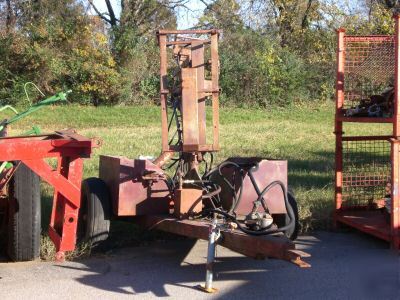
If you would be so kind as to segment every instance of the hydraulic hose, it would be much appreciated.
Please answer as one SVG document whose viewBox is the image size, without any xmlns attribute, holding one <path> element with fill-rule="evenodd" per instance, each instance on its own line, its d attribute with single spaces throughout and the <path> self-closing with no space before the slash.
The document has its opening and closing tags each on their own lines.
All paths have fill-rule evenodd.
<svg viewBox="0 0 400 300">
<path fill-rule="evenodd" d="M 258 236 L 272 234 L 276 233 L 283 232 L 289 229 L 294 225 L 295 219 L 294 213 L 292 208 L 288 201 L 287 192 L 284 184 L 280 181 L 273 181 L 263 189 L 258 198 L 257 201 L 260 201 L 267 192 L 273 187 L 277 185 L 281 187 L 284 197 L 285 205 L 289 216 L 290 222 L 286 225 L 280 228 L 274 229 L 266 229 L 258 231 L 252 230 L 246 228 L 237 220 L 236 216 L 230 214 L 226 212 L 222 211 L 218 209 L 212 209 L 207 211 L 213 212 L 221 215 L 231 220 L 236 223 L 239 229 L 246 234 Z"/>
<path fill-rule="evenodd" d="M 217 195 L 221 192 L 221 188 L 220 186 L 216 186 L 218 187 L 213 191 L 209 192 L 206 194 L 202 195 L 202 198 L 205 199 L 209 199 Z"/>
<path fill-rule="evenodd" d="M 228 186 L 231 188 L 233 196 L 235 203 L 234 203 L 229 211 L 229 213 L 231 213 L 235 211 L 242 198 L 243 186 L 244 178 L 243 174 L 240 174 L 241 176 L 239 188 L 239 195 L 237 196 L 235 188 L 235 182 L 233 182 L 233 186 L 226 177 L 222 174 L 222 170 L 223 168 L 228 166 L 232 166 L 241 171 L 244 169 L 239 165 L 236 163 L 229 161 L 225 161 L 227 162 L 224 162 L 218 166 L 218 172 Z"/>
</svg>

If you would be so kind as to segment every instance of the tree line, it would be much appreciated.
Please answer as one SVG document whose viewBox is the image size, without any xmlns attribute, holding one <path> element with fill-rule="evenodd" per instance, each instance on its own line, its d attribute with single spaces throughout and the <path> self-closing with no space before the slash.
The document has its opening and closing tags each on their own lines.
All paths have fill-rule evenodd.
<svg viewBox="0 0 400 300">
<path fill-rule="evenodd" d="M 193 0 L 104 0 L 106 12 L 101 11 L 92 0 L 0 0 L 0 104 L 17 104 L 25 99 L 24 85 L 28 82 L 33 82 L 47 95 L 63 90 L 73 90 L 69 100 L 76 103 L 96 105 L 124 105 L 157 103 L 159 90 L 159 62 L 158 49 L 155 33 L 157 29 L 176 29 L 179 16 L 192 9 Z M 327 100 L 332 98 L 334 91 L 336 38 L 335 29 L 343 26 L 349 34 L 393 34 L 393 14 L 400 4 L 394 0 L 345 0 L 341 1 L 315 0 L 198 0 L 199 5 L 204 8 L 194 28 L 217 28 L 223 30 L 220 43 L 220 54 L 221 66 L 220 83 L 222 90 L 221 103 L 228 106 L 248 106 L 267 107 L 273 105 L 286 105 L 298 102 Z M 40 97 L 36 91 L 30 90 L 31 95 Z"/>
</svg>

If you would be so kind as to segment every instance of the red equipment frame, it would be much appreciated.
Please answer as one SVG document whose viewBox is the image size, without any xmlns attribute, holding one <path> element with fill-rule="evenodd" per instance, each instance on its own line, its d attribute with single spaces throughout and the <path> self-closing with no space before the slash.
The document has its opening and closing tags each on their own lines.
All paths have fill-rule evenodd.
<svg viewBox="0 0 400 300">
<path fill-rule="evenodd" d="M 220 229 L 221 238 L 217 244 L 249 257 L 257 259 L 274 258 L 288 261 L 302 268 L 308 268 L 312 266 L 301 259 L 310 257 L 311 255 L 301 250 L 297 250 L 294 242 L 282 235 L 274 235 L 256 236 L 245 234 L 242 231 L 225 228 Z M 185 219 L 181 220 L 163 215 L 147 215 L 149 216 L 138 217 L 136 220 L 138 224 L 149 229 L 155 229 L 164 231 L 188 237 L 205 240 L 209 240 L 210 228 L 210 222 L 203 220 L 191 220 Z"/>
<path fill-rule="evenodd" d="M 162 129 L 162 153 L 177 152 L 197 152 L 195 151 L 207 152 L 218 151 L 220 147 L 219 142 L 219 96 L 220 92 L 219 81 L 219 67 L 218 40 L 220 31 L 215 29 L 209 30 L 159 30 L 157 33 L 160 50 L 160 94 Z M 183 97 L 186 101 L 182 101 L 182 122 L 185 129 L 183 132 L 183 145 L 180 147 L 173 145 L 169 145 L 167 101 L 168 95 L 174 92 L 168 89 L 168 73 L 169 63 L 168 50 L 169 46 L 173 48 L 184 56 L 190 57 L 191 64 L 191 68 L 183 68 L 182 72 L 182 76 L 188 78 L 195 78 L 195 80 L 187 80 L 191 84 L 182 90 Z M 207 143 L 206 124 L 206 96 L 211 96 L 212 104 L 212 143 Z M 208 62 L 211 67 L 211 80 L 205 80 L 205 66 Z M 204 56 L 206 49 L 206 45 L 209 45 L 210 51 L 210 60 L 206 63 Z M 209 39 L 190 38 L 190 35 L 206 35 Z M 172 36 L 176 39 L 178 34 L 180 39 L 173 41 L 168 41 L 168 36 Z"/>
<path fill-rule="evenodd" d="M 89 158 L 93 148 L 99 146 L 99 141 L 95 139 L 93 140 L 79 135 L 74 131 L 61 131 L 51 134 L 35 136 L 12 137 L 0 138 L 0 161 L 19 161 L 23 163 L 38 175 L 45 181 L 54 187 L 54 195 L 51 219 L 49 227 L 49 236 L 55 245 L 57 253 L 56 260 L 61 262 L 65 257 L 65 251 L 71 251 L 75 249 L 78 214 L 80 206 L 82 173 L 83 169 L 83 158 Z M 57 168 L 53 169 L 44 159 L 57 158 Z"/>
<path fill-rule="evenodd" d="M 387 241 L 391 243 L 392 248 L 400 250 L 400 216 L 399 187 L 399 150 L 400 120 L 399 115 L 400 77 L 400 17 L 395 14 L 395 34 L 391 36 L 347 36 L 344 29 L 338 29 L 336 97 L 335 130 L 336 140 L 335 173 L 335 202 L 334 221 L 342 223 Z M 345 116 L 344 111 L 371 91 L 388 82 L 394 78 L 394 88 L 393 111 L 391 116 L 381 117 L 361 117 Z M 392 123 L 393 127 L 392 132 L 385 136 L 344 136 L 343 125 L 347 122 L 372 123 Z M 390 225 L 385 219 L 382 209 L 378 209 L 365 201 L 374 200 L 380 192 L 383 198 L 386 187 L 390 190 L 391 204 Z"/>
<path fill-rule="evenodd" d="M 213 249 L 216 243 L 250 257 L 260 258 L 271 257 L 287 260 L 301 267 L 311 267 L 308 263 L 302 261 L 301 257 L 308 257 L 308 254 L 295 249 L 295 244 L 284 233 L 264 236 L 245 234 L 232 222 L 225 222 L 218 225 L 221 236 L 217 241 L 211 237 L 215 229 L 214 222 L 195 213 L 201 212 L 203 201 L 203 182 L 198 171 L 198 164 L 204 160 L 205 152 L 219 151 L 219 96 L 220 90 L 218 80 L 219 73 L 218 42 L 219 30 L 161 30 L 157 33 L 160 50 L 160 95 L 162 130 L 162 154 L 153 161 L 111 156 L 100 156 L 100 168 L 99 176 L 108 188 L 115 217 L 131 217 L 133 221 L 149 229 L 156 229 L 199 239 L 209 240 L 211 244 L 208 256 L 213 261 Z M 277 179 L 287 187 L 287 161 L 269 161 L 259 158 L 229 158 L 236 163 L 247 165 L 251 160 L 257 167 L 253 178 L 258 184 L 266 186 Z M 287 213 L 281 189 L 276 186 L 277 190 L 272 190 L 264 197 L 271 214 L 282 215 Z M 258 192 L 253 186 L 252 180 L 244 173 L 242 182 L 247 191 L 243 193 L 243 205 L 238 206 L 238 214 L 243 210 L 246 215 L 253 207 L 253 199 L 257 199 Z M 183 164 L 177 166 L 175 186 L 171 188 L 166 182 L 166 174 L 163 168 L 176 152 L 180 152 L 179 158 L 168 167 L 172 166 L 178 161 Z M 212 126 L 206 127 L 206 99 L 211 100 L 212 114 Z M 182 135 L 175 144 L 173 130 L 169 130 L 173 116 L 177 119 L 176 132 Z M 178 71 L 171 64 L 170 54 L 179 65 Z M 229 203 L 233 193 L 227 189 L 225 200 Z M 223 193 L 221 187 L 215 194 Z M 171 77 L 180 83 L 175 85 Z M 225 168 L 226 173 L 234 171 Z M 207 265 L 210 272 L 212 263 Z M 167 113 L 168 107 L 173 113 Z M 207 143 L 207 137 L 213 140 Z M 230 173 L 231 177 L 239 179 Z"/>
</svg>

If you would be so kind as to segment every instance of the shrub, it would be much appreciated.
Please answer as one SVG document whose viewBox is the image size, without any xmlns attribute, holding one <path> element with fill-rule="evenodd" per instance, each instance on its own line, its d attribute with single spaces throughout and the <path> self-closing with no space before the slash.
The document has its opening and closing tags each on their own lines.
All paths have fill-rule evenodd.
<svg viewBox="0 0 400 300">
<path fill-rule="evenodd" d="M 229 36 L 222 38 L 220 54 L 221 62 L 221 77 L 220 82 L 222 90 L 222 103 L 228 105 L 253 106 L 286 105 L 296 100 L 303 100 L 308 98 L 308 93 L 306 84 L 307 80 L 306 68 L 303 61 L 299 57 L 292 53 L 287 49 L 281 47 L 267 36 L 262 35 L 250 30 L 234 33 Z"/>
<path fill-rule="evenodd" d="M 121 77 L 110 51 L 106 34 L 100 20 L 86 16 L 82 15 L 74 15 L 64 19 L 50 18 L 41 18 L 15 32 L 11 36 L 5 35 L 0 36 L 0 64 L 1 68 L 0 75 L 0 96 L 3 102 L 14 103 L 20 101 L 24 96 L 23 86 L 25 82 L 30 81 L 34 82 L 47 94 L 51 94 L 61 90 L 73 89 L 73 93 L 70 97 L 71 101 L 95 105 L 116 103 L 119 96 L 119 88 Z"/>
</svg>

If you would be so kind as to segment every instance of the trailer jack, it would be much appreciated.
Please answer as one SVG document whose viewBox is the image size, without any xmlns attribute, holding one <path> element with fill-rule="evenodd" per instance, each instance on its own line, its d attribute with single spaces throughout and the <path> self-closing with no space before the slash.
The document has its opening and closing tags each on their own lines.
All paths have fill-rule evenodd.
<svg viewBox="0 0 400 300">
<path fill-rule="evenodd" d="M 215 215 L 212 223 L 210 226 L 210 232 L 208 242 L 207 258 L 206 267 L 206 275 L 205 284 L 199 286 L 199 289 L 205 292 L 209 293 L 213 293 L 217 292 L 217 288 L 213 288 L 213 266 L 215 259 L 215 255 L 217 242 L 220 237 L 221 237 L 217 219 L 216 215 Z"/>
</svg>

